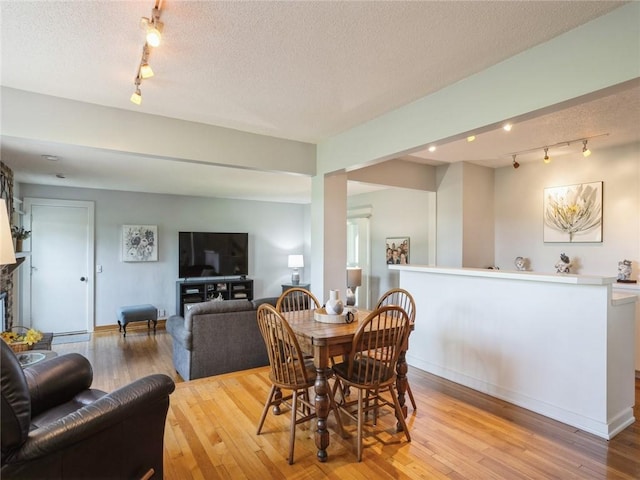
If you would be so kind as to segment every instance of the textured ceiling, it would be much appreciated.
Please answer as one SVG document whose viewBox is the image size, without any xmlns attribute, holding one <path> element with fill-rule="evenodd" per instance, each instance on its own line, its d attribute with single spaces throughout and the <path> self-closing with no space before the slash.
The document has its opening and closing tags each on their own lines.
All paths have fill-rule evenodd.
<svg viewBox="0 0 640 480">
<path fill-rule="evenodd" d="M 625 2 L 562 1 L 350 2 L 328 1 L 164 1 L 162 5 L 163 45 L 152 51 L 150 61 L 156 76 L 142 83 L 143 104 L 137 108 L 129 100 L 144 38 L 139 18 L 151 14 L 154 1 L 0 1 L 1 49 L 1 82 L 3 86 L 123 109 L 222 126 L 267 135 L 315 143 L 438 90 L 617 8 Z M 47 153 L 63 155 L 55 151 L 42 151 L 47 145 L 27 145 L 3 140 L 4 160 L 16 169 L 16 157 Z M 481 153 L 494 160 L 507 152 L 532 147 L 539 141 L 529 138 L 520 143 Z M 85 174 L 86 178 L 101 171 L 99 160 Z M 430 160 L 447 162 L 444 149 Z M 264 178 L 247 179 L 248 186 L 254 182 L 265 185 Z M 167 165 L 158 168 L 163 174 L 177 167 Z M 149 178 L 150 182 L 163 183 L 161 178 Z M 111 175 L 105 170 L 103 185 Z M 5 152 L 16 152 L 11 160 Z M 417 162 L 426 155 L 417 153 Z M 151 189 L 141 184 L 139 191 Z M 482 156 L 466 160 L 484 160 Z"/>
</svg>

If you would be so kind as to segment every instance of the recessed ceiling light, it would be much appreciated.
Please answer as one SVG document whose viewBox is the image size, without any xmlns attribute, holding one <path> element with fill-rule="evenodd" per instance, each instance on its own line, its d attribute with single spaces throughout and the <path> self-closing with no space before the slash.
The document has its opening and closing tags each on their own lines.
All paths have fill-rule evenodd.
<svg viewBox="0 0 640 480">
<path fill-rule="evenodd" d="M 428 150 L 429 152 L 433 152 L 436 151 L 436 146 L 433 145 L 429 147 Z"/>
<path fill-rule="evenodd" d="M 472 142 L 477 138 L 473 135 L 469 136 L 468 135 L 467 140 L 468 142 Z"/>
<path fill-rule="evenodd" d="M 42 155 L 42 156 L 45 160 L 52 161 L 56 161 L 60 158 L 58 156 L 52 155 Z"/>
<path fill-rule="evenodd" d="M 508 132 L 511 131 L 512 127 L 512 124 L 508 123 L 507 123 L 503 125 L 503 129 Z"/>
</svg>

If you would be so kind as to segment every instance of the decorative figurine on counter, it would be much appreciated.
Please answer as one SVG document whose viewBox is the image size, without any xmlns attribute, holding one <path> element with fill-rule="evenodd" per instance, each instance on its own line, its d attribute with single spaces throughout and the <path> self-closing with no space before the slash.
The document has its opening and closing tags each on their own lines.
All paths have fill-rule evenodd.
<svg viewBox="0 0 640 480">
<path fill-rule="evenodd" d="M 566 254 L 562 253 L 560 255 L 560 261 L 558 261 L 555 265 L 555 266 L 557 273 L 570 273 L 570 271 L 571 263 L 569 258 Z"/>
<path fill-rule="evenodd" d="M 632 262 L 626 259 L 618 262 L 618 272 L 617 281 L 620 283 L 636 283 L 636 281 L 630 279 L 632 271 Z"/>
<path fill-rule="evenodd" d="M 528 270 L 527 266 L 528 262 L 528 259 L 524 257 L 519 256 L 515 258 L 514 262 L 515 266 L 518 271 L 524 271 Z"/>
</svg>

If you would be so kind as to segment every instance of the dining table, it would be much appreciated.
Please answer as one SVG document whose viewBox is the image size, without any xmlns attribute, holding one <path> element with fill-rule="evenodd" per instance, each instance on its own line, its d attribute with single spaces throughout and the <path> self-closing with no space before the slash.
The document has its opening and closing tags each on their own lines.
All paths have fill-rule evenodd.
<svg viewBox="0 0 640 480">
<path fill-rule="evenodd" d="M 313 355 L 313 362 L 316 370 L 315 391 L 315 406 L 317 421 L 317 428 L 315 434 L 318 461 L 324 462 L 328 461 L 329 432 L 327 428 L 327 420 L 330 408 L 330 397 L 331 391 L 328 380 L 331 375 L 330 358 L 346 356 L 350 353 L 354 336 L 360 324 L 372 311 L 355 308 L 353 319 L 350 323 L 327 323 L 315 320 L 315 309 L 284 312 L 283 315 L 291 327 L 303 352 L 309 355 Z M 407 365 L 405 357 L 407 347 L 406 343 L 400 353 L 396 368 L 396 385 L 399 401 L 403 415 L 407 417 L 407 407 L 405 403 L 405 395 L 407 388 Z M 398 421 L 397 430 L 402 432 L 402 426 Z"/>
</svg>

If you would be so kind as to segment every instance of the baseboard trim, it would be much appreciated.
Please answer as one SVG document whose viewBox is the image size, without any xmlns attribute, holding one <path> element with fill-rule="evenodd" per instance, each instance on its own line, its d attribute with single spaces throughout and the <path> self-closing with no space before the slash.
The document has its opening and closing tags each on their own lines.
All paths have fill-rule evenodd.
<svg viewBox="0 0 640 480">
<path fill-rule="evenodd" d="M 119 330 L 118 324 L 112 324 L 110 325 L 103 325 L 94 327 L 94 333 L 110 332 Z M 127 331 L 143 330 L 147 330 L 147 326 L 146 322 L 136 322 L 127 324 Z M 166 319 L 158 319 L 156 329 L 166 329 Z"/>
</svg>

